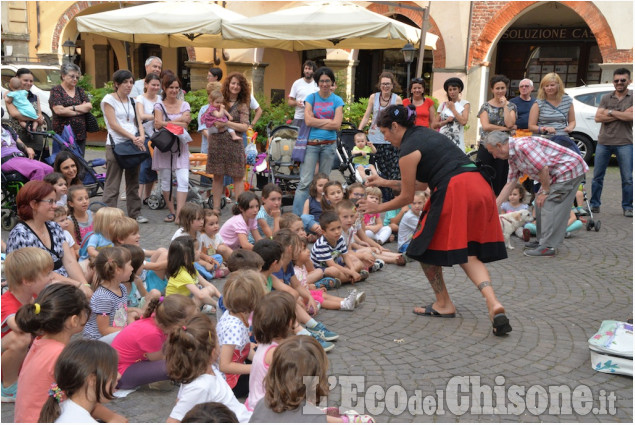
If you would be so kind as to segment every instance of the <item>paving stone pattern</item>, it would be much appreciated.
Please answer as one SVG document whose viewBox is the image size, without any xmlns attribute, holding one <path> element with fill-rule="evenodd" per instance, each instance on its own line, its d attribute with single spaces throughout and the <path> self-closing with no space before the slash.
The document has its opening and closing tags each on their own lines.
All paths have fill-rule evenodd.
<svg viewBox="0 0 635 425">
<path fill-rule="evenodd" d="M 386 390 L 393 385 L 401 385 L 410 397 L 419 389 L 423 396 L 434 396 L 439 389 L 445 392 L 444 413 L 411 415 L 408 409 L 385 410 L 374 417 L 381 422 L 633 422 L 633 378 L 592 371 L 587 339 L 595 333 L 603 320 L 625 320 L 632 317 L 633 269 L 633 220 L 623 217 L 620 205 L 620 187 L 619 170 L 614 166 L 607 172 L 601 213 L 594 216 L 603 223 L 599 232 L 582 230 L 563 243 L 556 258 L 531 258 L 523 256 L 521 239 L 512 238 L 516 249 L 508 251 L 509 259 L 488 264 L 496 294 L 506 309 L 514 330 L 506 338 L 493 337 L 484 301 L 459 266 L 444 269 L 446 283 L 457 310 L 457 318 L 451 319 L 422 317 L 412 314 L 412 307 L 432 302 L 435 298 L 418 263 L 410 263 L 405 267 L 390 265 L 355 287 L 367 293 L 366 303 L 353 312 L 321 311 L 318 319 L 341 335 L 329 357 L 330 365 L 329 374 L 340 378 L 351 375 L 364 377 L 365 390 L 376 384 Z M 582 384 L 592 389 L 596 407 L 598 395 L 613 393 L 617 398 L 615 415 L 588 414 L 556 414 L 548 409 L 536 415 L 526 409 L 520 414 L 482 413 L 470 409 L 464 414 L 448 408 L 447 399 L 470 396 L 467 390 L 446 388 L 452 378 L 461 376 L 480 377 L 480 385 L 524 386 L 526 390 L 534 384 L 543 387 L 565 385 L 571 389 Z M 170 391 L 141 389 L 125 398 L 109 403 L 112 409 L 128 417 L 131 422 L 165 422 L 173 406 L 178 392 L 176 387 Z M 167 246 L 177 226 L 162 222 L 168 210 L 151 211 L 144 206 L 142 213 L 151 223 L 140 225 L 142 247 Z M 338 405 L 345 398 L 338 384 L 331 392 L 328 405 Z M 2 422 L 10 422 L 13 416 L 13 406 L 2 403 Z M 334 292 L 344 297 L 352 287 L 347 285 Z M 223 211 L 221 221 L 225 221 L 232 214 L 227 206 Z M 214 282 L 221 290 L 224 280 Z M 99 151 L 89 151 L 91 155 L 100 155 Z M 119 206 L 125 209 L 125 201 L 120 201 Z M 396 249 L 395 243 L 387 246 Z"/>
</svg>

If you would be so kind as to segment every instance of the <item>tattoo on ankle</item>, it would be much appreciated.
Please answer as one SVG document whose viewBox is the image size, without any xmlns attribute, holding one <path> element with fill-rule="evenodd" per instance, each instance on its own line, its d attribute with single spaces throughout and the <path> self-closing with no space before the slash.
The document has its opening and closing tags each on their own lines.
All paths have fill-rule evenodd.
<svg viewBox="0 0 635 425">
<path fill-rule="evenodd" d="M 491 286 L 490 282 L 486 281 L 485 281 L 481 283 L 476 287 L 480 290 L 478 291 L 482 291 L 485 287 L 487 287 Z"/>
<path fill-rule="evenodd" d="M 422 264 L 422 267 L 426 275 L 435 294 L 438 294 L 446 291 L 445 282 L 444 284 L 442 269 L 440 266 L 430 265 L 426 264 Z"/>
</svg>

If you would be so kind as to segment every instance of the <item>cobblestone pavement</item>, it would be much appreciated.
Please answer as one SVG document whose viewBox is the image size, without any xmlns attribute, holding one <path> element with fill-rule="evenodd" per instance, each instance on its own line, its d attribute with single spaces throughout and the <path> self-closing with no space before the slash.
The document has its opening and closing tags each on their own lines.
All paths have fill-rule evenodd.
<svg viewBox="0 0 635 425">
<path fill-rule="evenodd" d="M 365 303 L 355 312 L 322 311 L 318 318 L 341 335 L 329 357 L 329 374 L 342 380 L 351 375 L 364 380 L 358 388 L 360 400 L 349 400 L 339 384 L 330 392 L 329 405 L 362 403 L 381 422 L 508 422 L 633 422 L 633 380 L 627 377 L 592 371 L 587 339 L 595 333 L 603 320 L 627 320 L 633 313 L 633 220 L 622 216 L 620 205 L 620 183 L 618 167 L 611 167 L 607 173 L 601 214 L 594 215 L 602 223 L 600 232 L 581 230 L 565 241 L 555 258 L 529 258 L 522 255 L 522 241 L 514 237 L 508 260 L 488 264 L 497 296 L 506 308 L 514 331 L 505 338 L 493 337 L 484 301 L 459 267 L 445 268 L 445 279 L 451 296 L 457 308 L 457 317 L 451 320 L 412 315 L 412 307 L 434 301 L 433 293 L 417 263 L 410 263 L 405 267 L 390 265 L 357 286 L 368 294 Z M 131 422 L 164 422 L 174 406 L 177 387 L 167 392 L 143 389 L 110 403 L 112 409 L 128 417 Z M 167 210 L 152 211 L 144 207 L 142 214 L 150 219 L 150 223 L 141 225 L 142 247 L 167 246 L 176 226 L 162 222 Z M 471 376 L 471 385 L 498 385 L 493 399 L 503 400 L 510 409 L 507 415 L 498 400 L 492 412 L 478 412 L 478 403 L 471 402 L 469 388 L 452 386 L 452 377 Z M 546 392 L 549 386 L 565 386 L 572 390 L 579 386 L 590 387 L 594 401 L 587 411 L 574 403 L 572 409 L 558 409 L 559 405 L 568 406 L 569 397 L 564 396 L 565 403 L 556 404 Z M 440 408 L 423 414 L 409 409 L 403 397 L 417 395 L 440 400 Z M 374 384 L 386 390 L 395 384 L 404 388 L 406 395 L 392 389 L 388 393 L 403 401 L 402 405 L 388 401 L 383 409 L 384 395 Z M 590 407 L 600 407 L 601 396 L 616 397 L 614 414 L 605 414 Z M 519 403 L 505 395 L 515 384 L 532 396 Z M 12 421 L 13 406 L 2 403 L 2 422 Z M 224 208 L 222 221 L 230 217 L 230 208 Z M 350 286 L 335 291 L 340 295 L 346 294 Z"/>
</svg>

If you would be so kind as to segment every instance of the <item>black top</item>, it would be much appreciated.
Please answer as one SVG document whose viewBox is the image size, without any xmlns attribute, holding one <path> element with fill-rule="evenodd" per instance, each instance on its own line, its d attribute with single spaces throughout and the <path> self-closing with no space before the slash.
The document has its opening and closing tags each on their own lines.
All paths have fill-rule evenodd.
<svg viewBox="0 0 635 425">
<path fill-rule="evenodd" d="M 424 127 L 414 126 L 407 129 L 402 139 L 400 150 L 400 158 L 409 154 L 417 150 L 421 153 L 421 159 L 417 165 L 416 176 L 416 180 L 428 184 L 431 190 L 436 189 L 441 183 L 446 182 L 453 176 L 460 173 L 460 167 L 472 164 L 471 160 L 467 156 L 457 145 L 448 138 L 438 132 Z M 475 171 L 475 169 L 467 167 L 464 171 Z"/>
</svg>

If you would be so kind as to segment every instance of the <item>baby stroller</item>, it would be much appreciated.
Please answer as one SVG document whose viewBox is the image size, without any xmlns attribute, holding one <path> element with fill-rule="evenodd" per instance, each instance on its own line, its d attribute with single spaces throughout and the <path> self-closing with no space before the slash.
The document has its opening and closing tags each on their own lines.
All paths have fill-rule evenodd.
<svg viewBox="0 0 635 425">
<path fill-rule="evenodd" d="M 41 135 L 45 138 L 52 138 L 52 154 L 46 161 L 52 166 L 54 163 L 56 155 L 61 151 L 67 151 L 71 153 L 76 157 L 83 170 L 77 170 L 81 177 L 83 172 L 82 181 L 87 190 L 90 198 L 103 194 L 106 176 L 105 172 L 99 174 L 94 167 L 105 167 L 106 162 L 104 158 L 98 158 L 88 161 L 84 158 L 80 149 L 74 142 L 75 137 L 71 128 L 68 124 L 64 129 L 61 136 L 52 131 L 48 132 L 31 132 L 31 134 L 37 135 Z"/>
<path fill-rule="evenodd" d="M 354 138 L 357 133 L 363 133 L 363 131 L 357 129 L 355 125 L 349 122 L 344 122 L 338 134 L 337 143 L 336 157 L 338 161 L 334 164 L 334 169 L 337 169 L 342 174 L 346 186 L 350 185 L 356 182 L 363 184 L 364 180 L 357 170 L 353 160 L 356 157 L 352 155 L 352 150 L 355 146 Z M 377 168 L 375 161 L 374 154 L 369 154 L 369 162 Z M 366 175 L 369 175 L 370 170 L 366 169 Z"/>
<path fill-rule="evenodd" d="M 269 123 L 267 127 L 268 138 L 267 157 L 269 181 L 278 185 L 281 189 L 283 193 L 282 206 L 288 206 L 293 204 L 293 197 L 300 179 L 299 170 L 301 164 L 290 159 L 298 136 L 299 127 L 288 125 L 281 125 L 271 129 L 272 123 Z"/>
<path fill-rule="evenodd" d="M 10 231 L 18 222 L 16 198 L 19 191 L 29 179 L 17 172 L 13 171 L 8 173 L 2 172 L 1 175 L 1 179 L 2 187 L 1 192 L 2 196 L 1 207 L 1 226 L 3 230 Z"/>
</svg>

